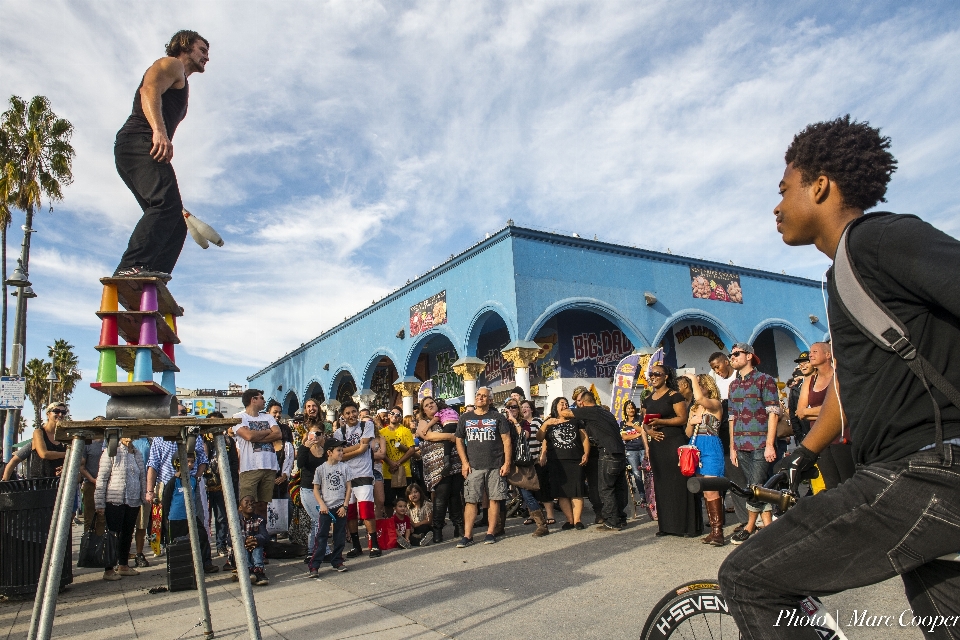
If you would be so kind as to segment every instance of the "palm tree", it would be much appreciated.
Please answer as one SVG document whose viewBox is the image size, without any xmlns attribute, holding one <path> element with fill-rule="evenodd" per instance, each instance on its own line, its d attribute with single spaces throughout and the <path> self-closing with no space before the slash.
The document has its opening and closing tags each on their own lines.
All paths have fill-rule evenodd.
<svg viewBox="0 0 960 640">
<path fill-rule="evenodd" d="M 78 358 L 73 351 L 73 346 L 64 339 L 57 339 L 52 346 L 48 347 L 48 355 L 51 359 L 53 370 L 60 382 L 56 383 L 56 399 L 67 404 L 70 397 L 74 391 L 77 383 L 82 379 Z"/>
<path fill-rule="evenodd" d="M 24 373 L 26 394 L 33 406 L 35 415 L 34 428 L 39 429 L 42 424 L 41 419 L 41 409 L 45 406 L 45 402 L 49 389 L 47 377 L 51 370 L 51 363 L 38 358 L 33 358 L 26 363 Z"/>
<path fill-rule="evenodd" d="M 72 162 L 75 152 L 70 142 L 74 125 L 52 112 L 49 100 L 43 96 L 36 96 L 28 103 L 17 95 L 9 98 L 10 108 L 0 116 L 0 212 L 0 257 L 6 258 L 6 226 L 9 222 L 9 208 L 13 207 L 25 212 L 25 231 L 21 252 L 21 267 L 28 274 L 30 241 L 34 209 L 40 207 L 42 198 L 46 197 L 52 210 L 53 202 L 62 200 L 62 188 L 72 182 Z M 6 314 L 6 288 L 4 285 L 0 313 L 4 314 L 0 322 L 0 350 L 2 357 L 0 368 L 6 368 L 7 319 Z M 21 339 L 17 332 L 20 325 L 25 323 L 26 310 L 23 298 L 18 298 L 15 339 Z M 22 359 L 10 366 L 14 373 L 21 373 Z M 4 283 L 6 280 L 6 262 L 4 258 L 0 267 Z"/>
</svg>

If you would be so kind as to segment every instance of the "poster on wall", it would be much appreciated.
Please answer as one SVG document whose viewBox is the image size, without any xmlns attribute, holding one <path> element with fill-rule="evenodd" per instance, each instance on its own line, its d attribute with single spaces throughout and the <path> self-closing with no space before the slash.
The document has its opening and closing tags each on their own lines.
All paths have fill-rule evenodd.
<svg viewBox="0 0 960 640">
<path fill-rule="evenodd" d="M 435 357 L 436 363 L 436 371 L 432 377 L 433 397 L 444 399 L 458 397 L 463 394 L 463 379 L 453 369 L 453 365 L 457 357 L 455 352 L 451 351 L 437 353 Z"/>
<path fill-rule="evenodd" d="M 447 324 L 446 294 L 445 290 L 410 307 L 410 337 L 414 337 L 436 326 Z"/>
<path fill-rule="evenodd" d="M 691 266 L 690 271 L 693 298 L 716 300 L 726 302 L 743 304 L 743 298 L 740 283 L 739 274 L 732 272 L 728 272 Z"/>
</svg>

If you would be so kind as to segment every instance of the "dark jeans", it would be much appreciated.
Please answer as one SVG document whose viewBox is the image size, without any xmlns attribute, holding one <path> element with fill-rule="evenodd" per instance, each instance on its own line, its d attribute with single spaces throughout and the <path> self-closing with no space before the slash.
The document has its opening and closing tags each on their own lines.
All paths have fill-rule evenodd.
<svg viewBox="0 0 960 640">
<path fill-rule="evenodd" d="M 606 524 L 614 527 L 623 525 L 625 521 L 625 511 L 628 501 L 629 491 L 626 475 L 626 458 L 623 456 L 601 455 L 598 459 L 597 489 L 603 505 L 602 516 Z"/>
<path fill-rule="evenodd" d="M 598 478 L 599 464 L 599 455 L 594 447 L 591 447 L 591 451 L 588 457 L 587 463 L 584 468 L 585 479 L 587 483 L 588 496 L 596 518 L 602 517 L 604 504 L 599 489 L 600 482 Z"/>
<path fill-rule="evenodd" d="M 732 551 L 719 570 L 720 586 L 744 639 L 817 638 L 812 628 L 775 626 L 779 614 L 798 608 L 797 595 L 824 596 L 877 583 L 900 574 L 912 612 L 907 610 L 905 619 L 908 624 L 913 616 L 960 616 L 960 563 L 935 560 L 960 548 L 960 447 L 954 446 L 947 450 L 946 461 L 942 464 L 936 451 L 919 452 L 898 461 L 860 467 L 852 478 L 835 489 L 799 501 L 794 508 Z M 939 627 L 932 636 L 940 638 L 960 637 L 960 627 Z"/>
<path fill-rule="evenodd" d="M 443 478 L 434 488 L 433 515 L 432 514 L 433 529 L 436 534 L 441 535 L 445 522 L 445 517 L 448 512 L 451 521 L 463 531 L 463 503 L 462 496 L 464 480 L 463 475 L 458 473 Z"/>
<path fill-rule="evenodd" d="M 331 565 L 336 568 L 344 563 L 342 554 L 346 543 L 346 529 L 347 521 L 346 517 L 334 519 L 329 511 L 327 514 L 318 513 L 318 522 L 315 534 L 315 539 L 309 563 L 309 569 L 313 571 L 318 569 L 323 562 L 326 553 L 327 543 L 329 537 L 331 521 L 333 525 L 333 547 Z"/>
<path fill-rule="evenodd" d="M 107 529 L 115 533 L 117 537 L 118 555 L 119 565 L 128 565 L 132 538 L 139 514 L 140 507 L 132 507 L 124 504 L 118 505 L 106 503 L 104 512 Z"/>
<path fill-rule="evenodd" d="M 206 530 L 200 518 L 197 518 L 197 524 L 201 548 L 201 554 L 204 567 L 212 565 L 211 552 Z M 168 542 L 181 537 L 187 537 L 189 540 L 189 532 L 187 520 L 168 520 L 169 534 Z"/>
<path fill-rule="evenodd" d="M 143 211 L 143 215 L 134 229 L 118 268 L 141 266 L 168 273 L 172 272 L 183 246 L 187 233 L 187 226 L 182 214 L 183 206 L 175 173 L 171 163 L 159 163 L 150 156 L 151 137 L 143 135 L 118 136 L 115 145 L 115 161 L 118 174 L 133 194 Z"/>
<path fill-rule="evenodd" d="M 215 539 L 217 547 L 225 547 L 230 545 L 230 540 L 229 525 L 225 508 L 225 500 L 222 491 L 216 491 L 214 492 L 208 492 L 208 502 L 211 509 L 214 520 L 214 527 Z"/>
<path fill-rule="evenodd" d="M 746 478 L 743 473 L 740 467 L 732 464 L 729 459 L 729 449 L 725 449 L 725 455 L 726 455 L 724 476 L 737 485 L 745 488 L 747 484 Z M 734 508 L 736 517 L 739 523 L 746 524 L 748 517 L 746 505 L 746 499 L 735 494 L 731 493 L 730 498 Z"/>
</svg>

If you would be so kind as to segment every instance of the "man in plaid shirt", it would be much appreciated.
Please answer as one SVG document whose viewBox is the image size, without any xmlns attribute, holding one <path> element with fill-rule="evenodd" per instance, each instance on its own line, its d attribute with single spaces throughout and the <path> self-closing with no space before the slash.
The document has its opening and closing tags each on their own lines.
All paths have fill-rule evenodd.
<svg viewBox="0 0 960 640">
<path fill-rule="evenodd" d="M 248 559 L 249 573 L 249 578 L 252 584 L 259 586 L 267 586 L 269 582 L 264 569 L 265 545 L 269 537 L 264 519 L 255 513 L 254 506 L 255 500 L 253 496 L 243 496 L 239 504 L 240 526 Z M 233 555 L 233 550 L 231 546 L 228 557 L 228 563 L 234 567 L 233 581 L 239 580 Z"/>
<path fill-rule="evenodd" d="M 751 345 L 744 343 L 738 343 L 733 346 L 730 356 L 730 364 L 737 372 L 737 377 L 729 386 L 730 459 L 733 465 L 740 468 L 749 484 L 763 484 L 770 476 L 771 463 L 776 462 L 776 432 L 781 409 L 777 385 L 773 378 L 755 368 L 760 362 Z M 755 532 L 757 516 L 761 515 L 765 527 L 772 522 L 772 507 L 769 503 L 747 501 L 748 520 L 744 527 L 731 537 L 732 544 L 738 545 L 745 541 Z"/>
</svg>

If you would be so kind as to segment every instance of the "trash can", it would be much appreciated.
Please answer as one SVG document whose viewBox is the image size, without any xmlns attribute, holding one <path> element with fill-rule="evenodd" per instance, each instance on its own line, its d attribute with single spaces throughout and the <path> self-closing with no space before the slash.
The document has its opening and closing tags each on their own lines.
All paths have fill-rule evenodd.
<svg viewBox="0 0 960 640">
<path fill-rule="evenodd" d="M 32 595 L 36 593 L 60 478 L 35 478 L 31 479 L 0 482 L 0 595 L 9 596 Z M 66 546 L 60 582 L 60 589 L 72 582 L 72 535 Z"/>
</svg>

